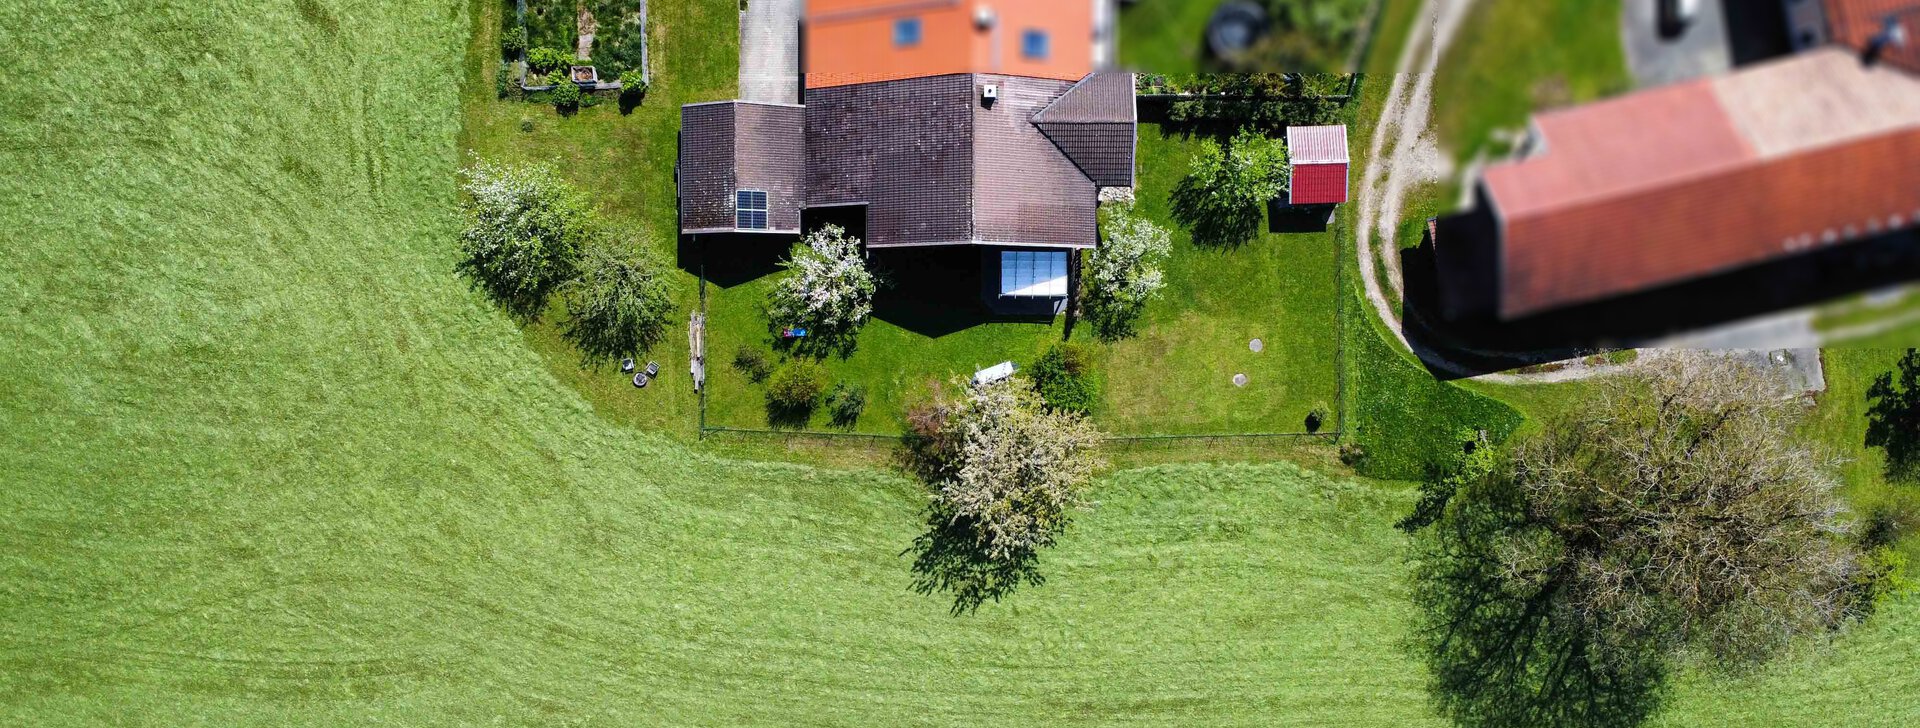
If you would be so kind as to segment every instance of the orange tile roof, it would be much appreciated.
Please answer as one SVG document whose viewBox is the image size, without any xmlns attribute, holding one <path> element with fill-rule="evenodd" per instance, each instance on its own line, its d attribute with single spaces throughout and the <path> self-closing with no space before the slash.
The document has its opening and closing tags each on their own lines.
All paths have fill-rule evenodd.
<svg viewBox="0 0 1920 728">
<path fill-rule="evenodd" d="M 814 88 L 962 73 L 998 74 L 1077 81 L 1093 71 L 1093 3 L 1081 0 L 808 0 L 805 36 L 806 86 Z M 1029 59 L 1022 52 L 1022 35 L 1031 29 L 1047 36 L 1047 53 L 1044 59 Z M 896 21 L 918 19 L 920 42 L 906 47 L 895 46 L 894 37 Z M 984 28 L 977 20 L 988 15 L 993 19 Z"/>
</svg>

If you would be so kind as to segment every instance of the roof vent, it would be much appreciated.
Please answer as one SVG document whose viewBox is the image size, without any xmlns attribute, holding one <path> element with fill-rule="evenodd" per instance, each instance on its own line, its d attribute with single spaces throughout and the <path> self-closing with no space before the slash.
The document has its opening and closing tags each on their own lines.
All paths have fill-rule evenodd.
<svg viewBox="0 0 1920 728">
<path fill-rule="evenodd" d="M 994 11 L 990 6 L 982 5 L 975 9 L 974 18 L 974 22 L 977 28 L 982 31 L 991 29 L 995 24 L 997 19 Z"/>
<path fill-rule="evenodd" d="M 998 98 L 999 92 L 999 88 L 998 84 L 986 84 L 982 86 L 981 97 L 983 102 L 990 105 Z"/>
<path fill-rule="evenodd" d="M 1882 29 L 1871 38 L 1863 54 L 1863 62 L 1867 65 L 1875 65 L 1889 46 L 1900 48 L 1904 48 L 1908 41 L 1905 29 L 1898 16 L 1890 15 L 1883 20 Z"/>
</svg>

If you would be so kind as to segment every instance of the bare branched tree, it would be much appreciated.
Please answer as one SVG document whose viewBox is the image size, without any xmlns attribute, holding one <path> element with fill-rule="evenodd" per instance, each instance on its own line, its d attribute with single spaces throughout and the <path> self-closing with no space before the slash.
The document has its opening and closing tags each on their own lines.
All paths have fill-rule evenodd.
<svg viewBox="0 0 1920 728">
<path fill-rule="evenodd" d="M 1717 356 L 1675 354 L 1655 363 L 1646 375 L 1614 380 L 1589 403 L 1566 412 L 1459 488 L 1433 525 L 1423 530 L 1415 593 L 1425 618 L 1419 644 L 1434 672 L 1434 694 L 1445 712 L 1468 725 L 1636 725 L 1657 707 L 1667 673 L 1681 660 L 1720 671 L 1736 671 L 1762 663 L 1799 636 L 1832 628 L 1855 606 L 1848 587 L 1858 567 L 1836 494 L 1835 461 L 1793 436 L 1804 406 L 1769 374 Z"/>
</svg>

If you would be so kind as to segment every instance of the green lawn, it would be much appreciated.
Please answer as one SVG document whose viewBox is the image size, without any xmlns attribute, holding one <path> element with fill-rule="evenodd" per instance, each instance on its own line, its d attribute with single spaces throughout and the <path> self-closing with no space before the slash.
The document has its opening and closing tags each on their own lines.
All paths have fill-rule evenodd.
<svg viewBox="0 0 1920 728">
<path fill-rule="evenodd" d="M 563 121 L 530 107 L 498 111 L 497 127 L 470 124 L 473 100 L 456 89 L 475 16 L 465 5 L 407 0 L 268 4 L 218 0 L 196 4 L 98 3 L 79 13 L 2 13 L 8 59 L 44 59 L 45 72 L 16 76 L 0 126 L 0 221 L 11 233 L 1 264 L 0 510 L 0 724 L 11 725 L 1287 725 L 1438 725 L 1423 699 L 1421 667 L 1404 655 L 1403 540 L 1387 526 L 1411 505 L 1403 487 L 1315 474 L 1290 465 L 1185 465 L 1107 473 L 1092 494 L 1101 503 L 1042 562 L 1050 581 L 965 618 L 948 617 L 944 601 L 910 593 L 903 550 L 918 528 L 919 487 L 886 472 L 730 461 L 658 433 L 647 422 L 685 399 L 599 399 L 541 334 L 524 332 L 452 273 L 456 171 L 470 146 L 507 149 L 526 113 L 577 179 L 620 179 L 623 154 L 651 160 L 661 149 L 559 144 L 577 136 L 657 143 L 661 119 L 597 108 Z M 1824 647 L 1740 683 L 1683 681 L 1664 725 L 1910 725 L 1920 718 L 1920 599 L 1906 599 Z M 657 104 L 729 93 L 731 42 L 702 32 L 730 23 L 731 4 L 653 2 L 660 29 Z M 662 182 L 633 179 L 638 191 L 595 190 L 609 215 L 657 226 Z M 97 68 L 115 69 L 81 92 L 65 80 Z"/>
<path fill-rule="evenodd" d="M 591 194 L 609 223 L 630 233 L 636 244 L 651 246 L 668 264 L 679 264 L 673 173 L 681 104 L 733 98 L 736 80 L 737 12 L 722 3 L 672 2 L 650 7 L 650 49 L 654 80 L 643 103 L 624 114 L 615 99 L 563 116 L 549 106 L 496 98 L 499 17 L 512 12 L 511 4 L 492 0 L 470 0 L 467 10 L 478 16 L 466 47 L 463 90 L 459 99 L 460 147 L 482 158 L 547 163 Z M 659 385 L 638 392 L 609 362 L 582 363 L 578 353 L 559 336 L 565 310 L 556 303 L 545 320 L 524 330 L 525 343 L 539 353 L 549 372 L 585 397 L 594 409 L 615 422 L 693 437 L 697 426 L 697 397 L 688 385 L 686 316 L 698 308 L 697 279 L 683 270 L 670 279 L 679 314 L 656 349 L 647 353 L 668 374 Z"/>
<path fill-rule="evenodd" d="M 1571 105 L 1623 92 L 1632 87 L 1620 38 L 1620 0 L 1479 0 L 1443 58 L 1434 83 L 1434 119 L 1442 147 L 1460 161 L 1470 160 L 1483 150 L 1496 157 L 1508 150 L 1492 138 L 1494 130 L 1524 131 L 1529 115 L 1536 110 Z"/>
</svg>

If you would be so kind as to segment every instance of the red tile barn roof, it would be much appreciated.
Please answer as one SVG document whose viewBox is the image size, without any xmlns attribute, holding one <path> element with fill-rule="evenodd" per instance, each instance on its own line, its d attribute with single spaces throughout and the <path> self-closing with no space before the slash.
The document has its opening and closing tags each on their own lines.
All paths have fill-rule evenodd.
<svg viewBox="0 0 1920 728">
<path fill-rule="evenodd" d="M 1348 176 L 1349 168 L 1347 164 L 1311 164 L 1293 166 L 1289 198 L 1289 203 L 1295 205 L 1344 203 L 1348 201 Z"/>
</svg>

